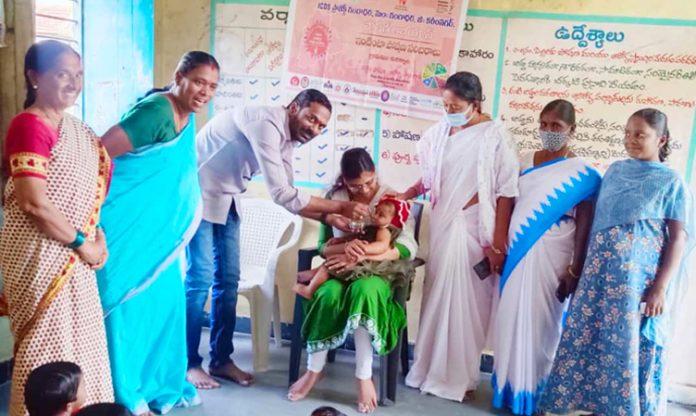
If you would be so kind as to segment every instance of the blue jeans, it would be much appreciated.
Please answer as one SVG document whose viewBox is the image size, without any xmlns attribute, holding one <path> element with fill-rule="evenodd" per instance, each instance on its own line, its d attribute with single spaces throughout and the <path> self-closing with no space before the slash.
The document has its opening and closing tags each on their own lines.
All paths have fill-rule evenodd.
<svg viewBox="0 0 696 416">
<path fill-rule="evenodd" d="M 186 302 L 188 368 L 201 366 L 202 358 L 198 353 L 204 317 L 204 307 L 212 284 L 212 296 L 210 326 L 210 368 L 216 368 L 231 362 L 230 356 L 233 352 L 233 336 L 236 320 L 236 308 L 240 275 L 240 219 L 233 203 L 228 215 L 226 225 L 216 224 L 203 220 L 188 247 L 187 251 L 189 264 L 185 282 Z"/>
</svg>

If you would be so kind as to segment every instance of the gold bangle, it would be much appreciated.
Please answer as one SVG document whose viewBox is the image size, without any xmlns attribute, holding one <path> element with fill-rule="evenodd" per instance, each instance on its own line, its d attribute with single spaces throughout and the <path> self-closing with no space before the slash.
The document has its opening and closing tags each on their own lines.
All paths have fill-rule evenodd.
<svg viewBox="0 0 696 416">
<path fill-rule="evenodd" d="M 579 277 L 579 275 L 577 275 L 573 272 L 572 267 L 572 265 L 569 265 L 567 268 L 567 273 L 574 279 L 578 279 Z"/>
</svg>

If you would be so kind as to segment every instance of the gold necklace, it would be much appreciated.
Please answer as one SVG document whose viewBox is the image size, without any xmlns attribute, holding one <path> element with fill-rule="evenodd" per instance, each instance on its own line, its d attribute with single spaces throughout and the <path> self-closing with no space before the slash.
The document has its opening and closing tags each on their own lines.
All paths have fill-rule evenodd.
<svg viewBox="0 0 696 416">
<path fill-rule="evenodd" d="M 181 117 L 182 113 L 178 103 L 174 94 L 170 92 L 166 93 L 170 95 L 168 97 L 173 105 L 173 109 L 176 132 L 180 132 L 187 123 L 188 121 L 188 117 Z"/>
<path fill-rule="evenodd" d="M 546 156 L 543 157 L 544 161 L 537 163 L 536 160 L 538 152 L 533 153 L 532 158 L 532 162 L 533 166 L 537 166 L 539 164 L 545 163 L 551 160 L 552 160 L 556 159 L 549 156 L 550 151 L 544 149 L 542 150 L 546 152 Z M 569 148 L 568 148 L 563 156 L 559 156 L 566 159 L 570 153 L 571 149 Z"/>
<path fill-rule="evenodd" d="M 39 111 L 40 111 L 52 127 L 57 130 L 59 127 L 60 123 L 62 119 L 61 115 L 58 120 L 54 120 L 44 109 L 39 107 L 34 107 Z"/>
</svg>

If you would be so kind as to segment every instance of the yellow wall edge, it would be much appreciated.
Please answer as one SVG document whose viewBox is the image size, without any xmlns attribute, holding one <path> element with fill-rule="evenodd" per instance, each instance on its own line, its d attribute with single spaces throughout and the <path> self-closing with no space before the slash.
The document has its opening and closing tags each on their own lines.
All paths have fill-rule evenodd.
<svg viewBox="0 0 696 416">
<path fill-rule="evenodd" d="M 669 18 L 691 20 L 696 20 L 696 1 L 692 0 L 580 0 L 573 1 L 554 0 L 470 0 L 469 9 L 477 9 L 503 11 L 520 11 L 554 13 L 596 15 L 638 17 L 645 18 Z"/>
</svg>

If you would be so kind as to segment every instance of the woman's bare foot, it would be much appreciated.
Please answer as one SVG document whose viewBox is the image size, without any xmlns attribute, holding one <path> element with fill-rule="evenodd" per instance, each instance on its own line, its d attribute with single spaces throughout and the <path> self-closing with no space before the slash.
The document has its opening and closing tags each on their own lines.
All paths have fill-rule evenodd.
<svg viewBox="0 0 696 416">
<path fill-rule="evenodd" d="M 310 392 L 321 377 L 321 373 L 319 373 L 307 370 L 289 389 L 287 397 L 291 401 L 298 401 L 304 399 Z"/>
<path fill-rule="evenodd" d="M 200 367 L 195 367 L 188 369 L 185 379 L 199 389 L 212 389 L 219 388 L 220 384 L 212 377 L 208 374 Z"/>
<path fill-rule="evenodd" d="M 371 378 L 365 380 L 357 379 L 358 389 L 358 411 L 361 413 L 372 413 L 376 409 L 377 405 L 377 395 L 375 387 L 373 382 Z"/>
<path fill-rule="evenodd" d="M 313 296 L 313 291 L 312 293 L 308 286 L 297 283 L 297 284 L 293 285 L 292 290 L 294 292 L 300 296 L 306 299 L 311 300 Z"/>
<path fill-rule="evenodd" d="M 254 379 L 253 375 L 242 370 L 235 365 L 234 362 L 229 362 L 219 367 L 213 368 L 209 368 L 210 375 L 216 377 L 231 381 L 245 387 L 247 387 L 254 383 Z"/>
</svg>

